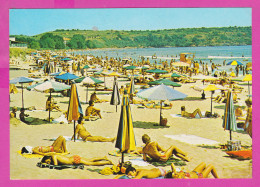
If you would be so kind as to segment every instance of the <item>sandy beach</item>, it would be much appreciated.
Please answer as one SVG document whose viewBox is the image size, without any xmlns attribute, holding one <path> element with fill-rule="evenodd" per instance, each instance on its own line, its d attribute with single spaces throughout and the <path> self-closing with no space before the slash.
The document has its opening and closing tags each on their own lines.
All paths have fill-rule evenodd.
<svg viewBox="0 0 260 187">
<path fill-rule="evenodd" d="M 186 142 L 175 140 L 164 135 L 192 135 L 214 141 L 219 142 L 215 145 L 226 144 L 229 139 L 229 131 L 225 131 L 222 126 L 223 121 L 224 109 L 225 104 L 213 102 L 213 112 L 219 113 L 220 117 L 214 118 L 189 119 L 181 117 L 173 117 L 173 115 L 181 113 L 181 106 L 186 106 L 186 110 L 191 112 L 198 108 L 202 111 L 210 111 L 210 92 L 205 92 L 207 99 L 201 101 L 201 92 L 195 90 L 191 87 L 195 85 L 202 86 L 202 82 L 198 81 L 195 83 L 182 84 L 182 86 L 174 89 L 183 93 L 187 94 L 190 99 L 171 101 L 173 107 L 168 110 L 163 110 L 163 115 L 168 121 L 168 128 L 149 129 L 139 128 L 134 128 L 136 144 L 139 147 L 144 146 L 141 138 L 143 134 L 147 134 L 151 137 L 152 141 L 157 141 L 162 147 L 167 148 L 173 145 L 181 149 L 188 154 L 192 161 L 186 163 L 185 170 L 192 171 L 199 163 L 203 162 L 214 165 L 220 178 L 252 178 L 252 160 L 245 160 L 241 161 L 230 157 L 220 148 L 211 149 L 203 147 L 203 145 L 195 145 L 192 141 Z M 59 170 L 37 167 L 36 165 L 42 158 L 26 158 L 17 153 L 24 146 L 29 145 L 34 147 L 51 145 L 53 141 L 49 140 L 59 136 L 73 136 L 73 123 L 67 124 L 58 124 L 43 123 L 39 125 L 28 125 L 16 120 L 12 119 L 10 123 L 10 179 L 113 179 L 116 175 L 103 175 L 86 169 L 102 169 L 106 167 L 111 167 L 110 165 L 102 166 L 85 166 L 84 170 L 78 169 L 67 169 Z M 117 137 L 121 106 L 116 107 L 107 102 L 103 103 L 96 103 L 95 107 L 101 109 L 102 118 L 95 121 L 85 121 L 85 128 L 93 135 L 98 135 L 106 137 Z M 115 143 L 106 142 L 102 143 L 98 142 L 79 142 L 67 141 L 67 148 L 71 155 L 78 155 L 88 158 L 107 156 L 116 166 L 119 163 L 120 157 L 108 155 L 109 152 L 116 150 Z M 25 108 L 34 106 L 36 111 L 25 111 L 30 117 L 42 119 L 47 119 L 49 114 L 45 109 L 46 100 L 49 94 L 24 89 L 24 102 Z M 160 109 L 156 109 L 138 108 L 137 105 L 131 104 L 131 109 L 133 122 L 141 121 L 144 122 L 159 122 Z M 232 132 L 232 139 L 236 140 L 240 140 L 243 146 L 252 146 L 252 138 L 246 133 L 236 132 Z M 69 97 L 60 97 L 60 94 L 54 93 L 54 99 L 58 104 L 62 111 L 66 111 L 68 107 Z M 21 107 L 21 90 L 18 86 L 18 94 L 10 94 L 10 111 L 13 106 Z M 86 101 L 86 87 L 81 84 L 77 84 L 80 101 Z M 245 100 L 247 97 L 247 85 L 240 85 L 244 88 L 242 92 L 238 94 L 239 101 L 245 106 Z M 97 98 L 110 100 L 111 96 L 111 92 L 105 92 L 97 91 Z M 10 79 L 27 74 L 26 69 L 24 72 L 12 70 L 10 72 Z M 112 89 L 113 81 L 113 77 L 106 77 L 106 86 Z M 61 116 L 62 112 L 53 111 L 50 116 L 55 119 Z M 118 86 L 124 85 L 130 81 L 124 78 L 119 78 Z M 151 165 L 143 167 L 141 166 L 135 166 L 138 168 L 153 168 L 156 166 Z M 140 156 L 132 157 L 125 156 L 125 160 L 137 158 L 142 158 Z M 82 103 L 82 108 L 84 113 L 88 105 Z M 89 88 L 89 95 L 94 92 L 94 88 Z M 164 169 L 170 170 L 170 166 L 165 166 Z M 136 101 L 142 99 L 135 97 Z M 210 174 L 208 178 L 214 178 Z M 141 86 L 136 85 L 137 89 Z M 221 109 L 217 106 L 223 106 Z M 20 112 L 17 112 L 18 117 Z M 214 96 L 218 95 L 217 92 Z"/>
</svg>

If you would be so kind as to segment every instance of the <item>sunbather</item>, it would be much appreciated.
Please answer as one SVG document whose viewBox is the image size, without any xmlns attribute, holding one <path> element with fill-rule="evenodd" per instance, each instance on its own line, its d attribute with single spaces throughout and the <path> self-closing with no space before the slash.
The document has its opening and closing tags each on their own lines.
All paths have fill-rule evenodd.
<svg viewBox="0 0 260 187">
<path fill-rule="evenodd" d="M 93 117 L 98 116 L 101 118 L 102 118 L 100 109 L 94 108 L 94 103 L 93 101 L 89 101 L 89 105 L 86 110 L 85 113 L 85 117 L 83 118 L 88 119 L 89 119 Z"/>
<path fill-rule="evenodd" d="M 56 155 L 51 155 L 49 156 L 44 156 L 41 161 L 43 163 L 55 165 L 76 165 L 81 164 L 89 166 L 99 166 L 108 165 L 112 165 L 112 162 L 105 157 L 101 158 L 95 158 L 89 159 L 82 157 L 81 157 L 77 155 L 72 156 Z"/>
<path fill-rule="evenodd" d="M 55 110 L 60 111 L 61 111 L 58 105 L 55 104 L 54 99 L 50 96 L 49 96 L 46 102 L 46 111 L 49 110 L 51 111 L 55 109 Z"/>
<path fill-rule="evenodd" d="M 126 175 L 130 178 L 137 179 L 146 178 L 150 179 L 160 177 L 164 177 L 166 175 L 166 171 L 162 168 L 145 169 L 137 169 L 131 166 L 127 168 L 125 174 L 126 172 Z"/>
<path fill-rule="evenodd" d="M 58 153 L 68 153 L 67 149 L 66 148 L 66 141 L 64 137 L 63 136 L 59 136 L 54 142 L 51 146 L 40 146 L 34 147 L 34 148 L 30 146 L 26 146 L 22 148 L 21 153 L 24 154 L 33 154 L 48 155 Z"/>
<path fill-rule="evenodd" d="M 17 107 L 13 107 L 12 110 L 12 112 L 10 114 L 10 118 L 16 118 Z"/>
<path fill-rule="evenodd" d="M 95 92 L 91 94 L 90 101 L 95 102 L 93 103 L 98 103 L 107 102 L 107 100 L 104 100 L 100 99 L 96 96 L 96 92 Z"/>
<path fill-rule="evenodd" d="M 20 120 L 25 123 L 27 123 L 29 122 L 25 120 L 25 117 L 28 117 L 29 115 L 24 113 L 25 111 L 25 109 L 23 108 L 21 108 L 19 118 L 20 116 Z"/>
<path fill-rule="evenodd" d="M 84 121 L 81 119 L 79 119 L 76 128 L 75 132 L 75 136 L 77 136 L 77 139 L 81 138 L 85 141 L 100 142 L 114 142 L 116 138 L 107 138 L 100 136 L 92 136 L 86 129 L 83 124 L 84 124 Z M 74 133 L 71 139 L 74 140 Z"/>
<path fill-rule="evenodd" d="M 181 116 L 186 117 L 195 118 L 197 114 L 198 114 L 201 119 L 203 117 L 201 113 L 200 109 L 196 109 L 193 113 L 190 113 L 186 112 L 185 107 L 186 106 L 182 106 L 181 109 Z"/>
<path fill-rule="evenodd" d="M 246 131 L 250 136 L 252 139 L 252 101 L 251 99 L 247 99 L 245 102 L 248 108 L 247 111 L 247 115 L 245 123 L 243 128 L 246 130 Z"/>
<path fill-rule="evenodd" d="M 178 157 L 186 161 L 190 161 L 189 160 L 186 156 L 187 154 L 182 151 L 178 148 L 174 146 L 171 146 L 168 150 L 164 149 L 156 142 L 151 142 L 150 137 L 146 134 L 145 134 L 142 136 L 142 140 L 145 145 L 143 149 L 143 158 L 146 162 L 147 158 L 147 155 L 151 158 L 155 160 L 155 161 L 159 161 L 166 162 L 173 154 Z"/>
<path fill-rule="evenodd" d="M 214 177 L 215 178 L 219 178 L 216 171 L 215 167 L 212 165 L 211 164 L 206 167 L 206 164 L 203 162 L 197 166 L 192 172 L 185 172 L 183 171 L 177 172 L 172 162 L 171 167 L 172 171 L 167 173 L 166 176 L 166 178 L 170 178 L 187 179 L 198 179 L 207 178 L 210 172 Z"/>
</svg>

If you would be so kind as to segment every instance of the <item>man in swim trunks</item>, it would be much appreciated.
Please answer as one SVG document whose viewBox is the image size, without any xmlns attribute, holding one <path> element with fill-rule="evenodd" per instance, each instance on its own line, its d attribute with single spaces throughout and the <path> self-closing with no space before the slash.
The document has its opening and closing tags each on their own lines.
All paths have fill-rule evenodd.
<svg viewBox="0 0 260 187">
<path fill-rule="evenodd" d="M 130 167 L 126 169 L 126 176 L 127 174 L 130 178 L 137 179 L 146 178 L 150 179 L 160 177 L 164 177 L 166 175 L 166 171 L 162 168 L 145 169 L 135 169 L 134 167 L 130 166 Z"/>
<path fill-rule="evenodd" d="M 63 136 L 59 136 L 54 142 L 51 146 L 40 146 L 34 147 L 34 148 L 30 146 L 26 146 L 22 148 L 21 153 L 24 154 L 33 154 L 48 155 L 58 153 L 68 153 L 67 149 L 66 148 L 66 141 L 64 137 Z"/>
<path fill-rule="evenodd" d="M 168 150 L 166 150 L 159 146 L 160 145 L 156 142 L 151 142 L 150 137 L 146 134 L 145 133 L 142 137 L 142 140 L 145 145 L 143 149 L 143 159 L 146 160 L 147 160 L 147 155 L 156 161 L 166 162 L 173 154 L 178 157 L 186 161 L 190 161 L 189 160 L 186 156 L 186 153 L 185 153 L 176 147 L 175 146 L 171 146 Z"/>
<path fill-rule="evenodd" d="M 83 124 L 84 124 L 84 122 L 81 118 L 80 120 L 79 118 L 78 123 L 76 127 L 75 136 L 77 136 L 77 139 L 81 138 L 85 141 L 100 142 L 114 142 L 116 138 L 107 138 L 99 136 L 92 136 L 86 129 Z M 74 140 L 74 133 L 71 139 Z"/>
<path fill-rule="evenodd" d="M 85 113 L 85 118 L 88 119 L 94 116 L 99 116 L 101 120 L 101 118 L 102 118 L 100 109 L 94 108 L 94 103 L 93 101 L 89 101 L 89 105 L 86 110 Z"/>
<path fill-rule="evenodd" d="M 95 158 L 89 159 L 82 157 L 81 157 L 77 155 L 72 156 L 56 155 L 51 155 L 49 156 L 44 156 L 41 162 L 42 163 L 56 165 L 76 165 L 81 164 L 89 166 L 99 166 L 108 165 L 112 165 L 112 162 L 105 157 L 101 158 Z"/>
</svg>

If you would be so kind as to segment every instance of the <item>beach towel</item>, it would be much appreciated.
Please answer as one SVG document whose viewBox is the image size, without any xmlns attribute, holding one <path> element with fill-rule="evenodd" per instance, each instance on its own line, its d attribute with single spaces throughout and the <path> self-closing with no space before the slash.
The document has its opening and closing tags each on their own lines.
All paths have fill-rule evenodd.
<svg viewBox="0 0 260 187">
<path fill-rule="evenodd" d="M 82 169 L 82 170 L 84 169 L 84 165 L 83 164 L 75 165 L 53 165 L 39 162 L 38 161 L 37 166 L 41 168 L 57 169 L 59 170 L 71 168 L 74 169 Z"/>
<path fill-rule="evenodd" d="M 126 161 L 130 161 L 131 162 L 133 166 L 149 166 L 151 165 L 147 162 L 142 159 L 144 158 L 138 158 L 134 159 L 130 159 Z"/>
<path fill-rule="evenodd" d="M 123 175 L 117 179 L 132 179 L 130 178 L 126 175 Z M 155 179 L 164 179 L 164 177 L 158 177 L 156 178 L 152 178 Z M 144 179 L 148 179 L 146 178 L 141 178 Z"/>
<path fill-rule="evenodd" d="M 58 118 L 53 120 L 52 123 L 63 123 L 68 124 L 68 121 L 64 114 L 63 114 Z"/>
<path fill-rule="evenodd" d="M 176 140 L 186 143 L 194 145 L 210 145 L 219 144 L 219 142 L 212 140 L 208 139 L 193 135 L 180 134 L 178 135 L 164 135 L 165 137 L 170 138 L 174 140 Z"/>
<path fill-rule="evenodd" d="M 22 150 L 16 152 L 18 153 L 18 154 L 26 158 L 42 158 L 43 156 L 44 155 L 36 154 L 22 154 L 21 151 Z M 66 155 L 70 153 L 56 153 L 54 154 L 61 155 Z"/>
<path fill-rule="evenodd" d="M 200 114 L 196 114 L 195 119 L 208 119 L 205 117 L 205 112 L 201 112 L 201 113 L 203 117 L 202 118 L 198 115 Z M 181 114 L 169 114 L 174 118 L 181 118 L 182 117 Z M 186 118 L 189 119 L 193 119 L 195 118 Z"/>
<path fill-rule="evenodd" d="M 186 162 L 182 160 L 172 157 L 171 157 L 165 162 L 154 161 L 153 159 L 149 159 L 149 157 L 147 161 L 150 165 L 151 164 L 157 167 L 159 166 L 161 167 L 170 166 L 172 163 L 176 166 L 185 166 L 186 164 Z"/>
<path fill-rule="evenodd" d="M 252 150 L 241 150 L 239 151 L 227 151 L 226 153 L 231 157 L 236 158 L 240 160 L 245 160 L 252 159 Z"/>
<path fill-rule="evenodd" d="M 62 136 L 64 137 L 66 141 L 73 141 L 75 140 L 71 140 L 71 136 Z M 55 141 L 58 137 L 53 137 L 55 138 L 47 139 L 47 140 L 51 141 Z M 76 142 L 81 142 L 85 140 L 82 139 L 76 139 Z M 46 140 L 46 139 L 45 138 L 45 140 Z"/>
</svg>

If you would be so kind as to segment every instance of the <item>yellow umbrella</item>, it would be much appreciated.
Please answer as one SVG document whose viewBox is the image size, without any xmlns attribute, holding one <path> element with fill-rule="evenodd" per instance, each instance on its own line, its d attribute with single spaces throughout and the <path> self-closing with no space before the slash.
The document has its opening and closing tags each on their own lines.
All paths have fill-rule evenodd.
<svg viewBox="0 0 260 187">
<path fill-rule="evenodd" d="M 250 96 L 250 90 L 249 81 L 252 81 L 252 75 L 251 74 L 247 74 L 242 81 L 246 81 L 245 82 L 247 81 L 248 83 L 248 88 L 249 98 Z"/>
<path fill-rule="evenodd" d="M 119 77 L 121 75 L 116 72 L 111 72 L 113 73 L 108 74 L 108 76 L 115 76 Z"/>
<path fill-rule="evenodd" d="M 213 84 L 209 84 L 205 89 L 204 87 L 204 91 L 211 91 L 211 116 L 212 114 L 212 99 L 213 93 L 214 91 L 220 89 L 218 88 Z"/>
<path fill-rule="evenodd" d="M 232 77 L 236 77 L 236 74 L 233 72 L 231 72 L 230 75 Z"/>
</svg>

